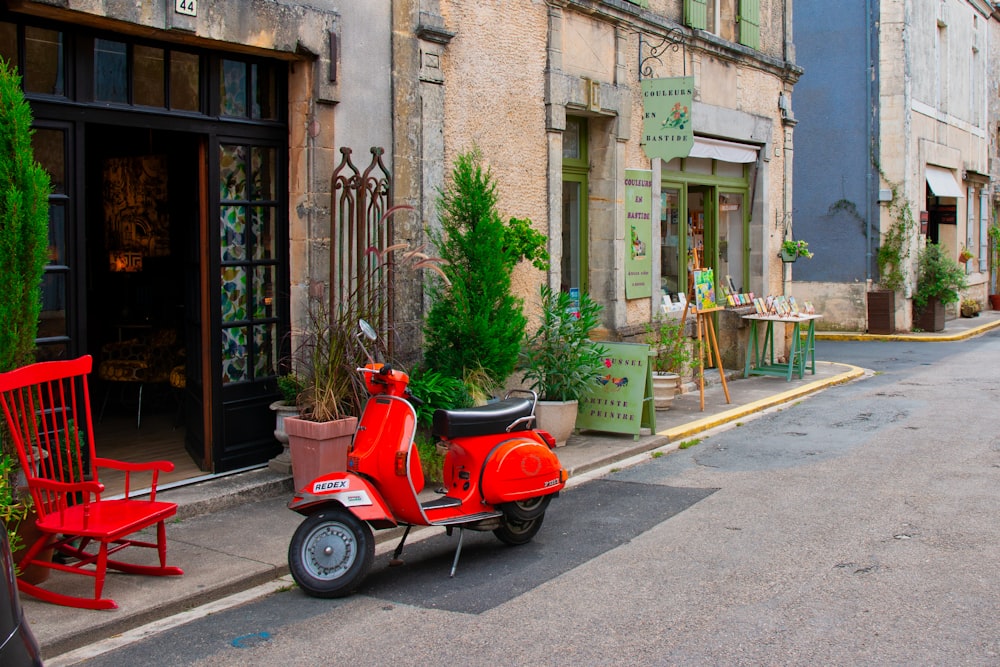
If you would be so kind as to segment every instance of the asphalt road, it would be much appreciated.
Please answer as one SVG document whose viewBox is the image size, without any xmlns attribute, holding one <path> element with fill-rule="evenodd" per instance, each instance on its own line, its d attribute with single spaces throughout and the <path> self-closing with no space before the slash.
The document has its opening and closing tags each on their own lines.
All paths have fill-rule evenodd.
<svg viewBox="0 0 1000 667">
<path fill-rule="evenodd" d="M 521 548 L 503 547 L 490 533 L 468 535 L 456 578 L 447 579 L 456 539 L 441 535 L 406 548 L 406 566 L 391 569 L 382 555 L 361 592 L 346 600 L 315 600 L 293 589 L 200 620 L 90 660 L 85 665 L 277 665 L 336 664 L 381 665 L 743 665 L 776 664 L 1000 665 L 1000 419 L 997 374 L 1000 367 L 1000 333 L 958 343 L 818 343 L 817 358 L 853 363 L 875 371 L 868 377 L 709 435 L 693 446 L 619 470 L 569 490 L 553 502 L 537 540 Z"/>
</svg>

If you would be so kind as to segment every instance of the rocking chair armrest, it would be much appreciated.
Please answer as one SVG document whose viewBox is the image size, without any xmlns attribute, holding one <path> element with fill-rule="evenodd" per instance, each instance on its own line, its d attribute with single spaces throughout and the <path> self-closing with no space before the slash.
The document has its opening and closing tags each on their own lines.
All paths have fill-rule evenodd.
<svg viewBox="0 0 1000 667">
<path fill-rule="evenodd" d="M 103 483 L 91 481 L 67 482 L 61 482 L 39 478 L 31 478 L 29 487 L 65 494 L 81 492 L 98 495 L 104 492 L 105 488 Z"/>
<path fill-rule="evenodd" d="M 114 459 L 95 457 L 94 462 L 98 467 L 109 468 L 123 471 L 134 472 L 150 471 L 169 472 L 174 471 L 174 464 L 170 461 L 165 460 L 148 462 L 127 462 Z"/>
</svg>

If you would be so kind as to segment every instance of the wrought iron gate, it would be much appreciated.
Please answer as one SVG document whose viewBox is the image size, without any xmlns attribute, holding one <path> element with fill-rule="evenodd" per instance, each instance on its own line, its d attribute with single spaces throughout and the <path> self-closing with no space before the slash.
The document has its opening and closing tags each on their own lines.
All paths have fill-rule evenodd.
<svg viewBox="0 0 1000 667">
<path fill-rule="evenodd" d="M 391 205 L 392 176 L 383 163 L 384 148 L 371 146 L 372 158 L 367 168 L 361 173 L 351 161 L 352 148 L 341 147 L 342 160 L 332 175 L 331 200 L 330 287 L 330 308 L 332 313 L 353 299 L 362 304 L 371 304 L 371 309 L 363 308 L 361 314 L 375 326 L 383 342 L 391 347 L 393 337 L 387 335 L 394 321 L 392 266 L 391 258 L 386 255 L 384 264 L 382 252 L 392 243 L 394 237 L 392 217 L 386 215 Z"/>
</svg>

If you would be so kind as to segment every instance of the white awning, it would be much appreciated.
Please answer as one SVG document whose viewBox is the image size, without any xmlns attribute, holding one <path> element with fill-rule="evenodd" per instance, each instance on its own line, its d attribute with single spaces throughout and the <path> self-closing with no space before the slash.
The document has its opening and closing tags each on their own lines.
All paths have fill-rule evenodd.
<svg viewBox="0 0 1000 667">
<path fill-rule="evenodd" d="M 751 145 L 703 137 L 694 136 L 694 144 L 688 157 L 707 158 L 735 163 L 751 163 L 757 160 L 758 147 Z"/>
<path fill-rule="evenodd" d="M 951 171 L 943 168 L 930 165 L 926 165 L 925 170 L 927 183 L 934 195 L 940 197 L 963 197 L 964 195 L 962 190 Z"/>
</svg>

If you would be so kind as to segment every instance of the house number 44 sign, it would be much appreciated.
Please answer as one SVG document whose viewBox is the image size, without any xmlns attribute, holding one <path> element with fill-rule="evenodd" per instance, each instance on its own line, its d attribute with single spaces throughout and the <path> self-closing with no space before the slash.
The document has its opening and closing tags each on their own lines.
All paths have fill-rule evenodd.
<svg viewBox="0 0 1000 667">
<path fill-rule="evenodd" d="M 197 0 L 175 0 L 175 13 L 193 16 L 197 16 Z"/>
</svg>

